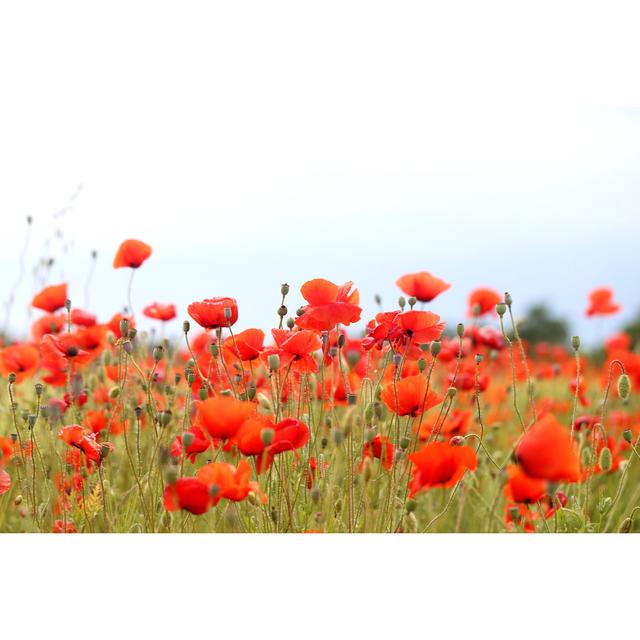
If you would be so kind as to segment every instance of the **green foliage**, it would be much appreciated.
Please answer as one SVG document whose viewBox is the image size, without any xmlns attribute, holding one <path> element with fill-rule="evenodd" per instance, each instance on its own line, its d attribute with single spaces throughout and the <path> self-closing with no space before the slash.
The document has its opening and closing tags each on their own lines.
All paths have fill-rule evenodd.
<svg viewBox="0 0 640 640">
<path fill-rule="evenodd" d="M 554 316 L 547 306 L 542 303 L 530 307 L 525 316 L 525 318 L 518 323 L 518 329 L 522 338 L 531 344 L 536 344 L 542 342 L 546 342 L 554 344 L 566 344 L 569 335 L 568 324 L 564 319 Z"/>
</svg>

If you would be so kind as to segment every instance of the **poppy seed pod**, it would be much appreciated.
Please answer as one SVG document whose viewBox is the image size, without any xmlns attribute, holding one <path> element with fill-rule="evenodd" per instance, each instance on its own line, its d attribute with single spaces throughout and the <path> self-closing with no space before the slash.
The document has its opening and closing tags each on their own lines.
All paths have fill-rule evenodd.
<svg viewBox="0 0 640 640">
<path fill-rule="evenodd" d="M 633 434 L 631 430 L 630 429 L 626 429 L 622 434 L 623 438 L 627 443 L 631 443 L 633 438 Z"/>
<path fill-rule="evenodd" d="M 275 435 L 275 429 L 268 427 L 264 428 L 260 431 L 260 437 L 262 444 L 266 447 L 270 446 L 273 442 Z"/>
<path fill-rule="evenodd" d="M 8 374 L 8 380 L 9 384 L 14 384 L 16 381 L 17 377 L 16 373 L 12 372 Z"/>
<path fill-rule="evenodd" d="M 400 296 L 398 300 L 398 303 L 401 310 L 405 310 L 404 309 L 406 305 L 406 298 L 405 300 L 404 296 Z"/>
<path fill-rule="evenodd" d="M 186 335 L 190 330 L 190 322 L 187 320 L 186 319 L 183 323 L 183 331 Z"/>
<path fill-rule="evenodd" d="M 278 309 L 277 312 L 278 316 L 282 318 L 287 315 L 288 311 L 287 307 L 285 305 L 281 305 Z"/>
<path fill-rule="evenodd" d="M 457 336 L 461 339 L 464 335 L 465 328 L 463 323 L 458 323 L 456 329 Z"/>
<path fill-rule="evenodd" d="M 199 399 L 203 401 L 207 399 L 208 395 L 208 391 L 207 391 L 206 387 L 202 386 L 199 390 L 198 393 Z"/>
<path fill-rule="evenodd" d="M 289 317 L 286 322 L 287 326 L 290 330 L 294 328 L 295 326 L 295 321 L 293 318 Z"/>
<path fill-rule="evenodd" d="M 475 357 L 475 362 L 476 364 L 480 364 L 482 362 L 483 358 L 484 357 L 480 354 L 476 354 Z"/>
<path fill-rule="evenodd" d="M 437 357 L 441 350 L 441 346 L 442 346 L 440 341 L 433 341 L 431 344 L 431 354 L 434 358 Z"/>
<path fill-rule="evenodd" d="M 183 433 L 182 438 L 182 444 L 185 449 L 188 449 L 193 443 L 195 439 L 195 435 L 191 432 L 188 431 Z"/>
<path fill-rule="evenodd" d="M 162 361 L 163 353 L 164 351 L 162 346 L 155 346 L 153 350 L 153 358 L 154 362 L 158 363 L 161 359 Z"/>
<path fill-rule="evenodd" d="M 347 401 L 349 406 L 355 406 L 357 402 L 357 394 L 353 393 L 349 393 L 351 394 L 347 394 Z"/>
<path fill-rule="evenodd" d="M 286 296 L 289 292 L 290 288 L 288 284 L 286 283 L 285 283 L 281 285 L 281 294 L 282 296 Z"/>
<path fill-rule="evenodd" d="M 280 365 L 280 358 L 278 354 L 272 354 L 268 356 L 268 361 L 269 369 L 272 371 L 279 369 Z"/>
<path fill-rule="evenodd" d="M 447 390 L 447 397 L 452 398 L 453 398 L 456 396 L 457 390 L 455 387 L 449 387 Z"/>
<path fill-rule="evenodd" d="M 232 309 L 229 307 L 224 307 L 223 311 L 225 319 L 229 322 L 232 318 Z"/>
<path fill-rule="evenodd" d="M 572 337 L 571 342 L 574 351 L 578 351 L 580 348 L 580 337 L 576 335 Z"/>
<path fill-rule="evenodd" d="M 339 348 L 343 348 L 346 342 L 346 338 L 345 334 L 340 334 L 340 335 L 337 342 Z"/>
<path fill-rule="evenodd" d="M 631 386 L 631 382 L 629 377 L 627 374 L 623 374 L 618 378 L 617 387 L 619 397 L 623 400 L 627 400 L 630 394 Z"/>
<path fill-rule="evenodd" d="M 425 369 L 427 365 L 426 359 L 420 358 L 417 363 L 418 367 L 418 370 L 422 373 Z"/>
<path fill-rule="evenodd" d="M 405 437 L 401 437 L 399 445 L 401 449 L 406 450 L 409 446 L 410 442 L 409 438 Z"/>
<path fill-rule="evenodd" d="M 496 305 L 496 312 L 501 318 L 506 312 L 507 308 L 505 304 L 501 302 Z"/>
<path fill-rule="evenodd" d="M 603 471 L 607 472 L 611 470 L 612 464 L 612 456 L 611 451 L 608 447 L 604 447 L 600 452 L 599 461 L 600 467 Z"/>
<path fill-rule="evenodd" d="M 410 296 L 407 301 L 411 309 L 412 308 L 416 305 L 417 300 L 414 296 Z"/>
<path fill-rule="evenodd" d="M 128 335 L 129 329 L 129 320 L 126 318 L 122 318 L 119 323 L 120 333 L 123 336 Z"/>
<path fill-rule="evenodd" d="M 305 311 L 304 308 L 300 307 L 296 310 L 296 316 L 300 317 L 304 315 Z"/>
<path fill-rule="evenodd" d="M 72 304 L 70 299 L 66 299 L 64 305 L 65 309 L 70 312 Z"/>
<path fill-rule="evenodd" d="M 505 296 L 504 299 L 505 303 L 509 308 L 512 304 L 512 297 L 510 293 L 509 292 L 505 292 Z"/>
<path fill-rule="evenodd" d="M 124 350 L 127 354 L 131 354 L 133 350 L 133 348 L 131 342 L 127 340 L 127 341 L 123 343 L 123 348 Z"/>
<path fill-rule="evenodd" d="M 39 397 L 42 395 L 44 388 L 44 386 L 40 383 L 36 383 L 35 388 L 34 386 L 35 390 L 36 396 Z"/>
<path fill-rule="evenodd" d="M 632 525 L 633 523 L 631 518 L 629 517 L 628 517 L 623 520 L 618 530 L 618 533 L 628 533 L 631 531 Z"/>
<path fill-rule="evenodd" d="M 117 387 L 112 387 L 109 392 L 109 396 L 112 400 L 118 397 L 120 393 L 120 389 L 116 386 Z"/>
</svg>

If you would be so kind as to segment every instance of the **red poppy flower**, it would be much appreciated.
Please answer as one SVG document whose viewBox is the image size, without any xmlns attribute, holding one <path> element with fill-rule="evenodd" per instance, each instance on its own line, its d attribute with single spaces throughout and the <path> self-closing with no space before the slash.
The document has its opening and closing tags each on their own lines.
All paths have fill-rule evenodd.
<svg viewBox="0 0 640 640">
<path fill-rule="evenodd" d="M 43 336 L 49 334 L 58 334 L 65 330 L 66 324 L 65 314 L 47 314 L 36 320 L 32 325 L 32 335 L 36 341 L 40 341 Z"/>
<path fill-rule="evenodd" d="M 68 333 L 56 335 L 50 334 L 44 336 L 40 344 L 40 352 L 44 365 L 53 369 L 64 370 L 69 362 L 73 362 L 80 365 L 85 364 L 92 359 L 92 355 L 81 348 L 78 338 L 75 334 Z"/>
<path fill-rule="evenodd" d="M 83 310 L 75 308 L 71 310 L 71 321 L 74 325 L 78 326 L 87 327 L 91 327 L 97 324 L 97 318 L 95 315 Z"/>
<path fill-rule="evenodd" d="M 74 533 L 78 533 L 77 529 L 72 522 L 67 521 L 66 526 L 63 520 L 57 519 L 54 523 L 52 530 L 52 533 L 59 534 L 65 533 L 69 534 Z"/>
<path fill-rule="evenodd" d="M 436 298 L 439 294 L 449 289 L 451 285 L 425 271 L 408 274 L 401 277 L 395 283 L 406 295 L 415 297 L 418 301 L 425 302 L 429 302 Z"/>
<path fill-rule="evenodd" d="M 192 443 L 186 448 L 185 453 L 191 463 L 195 463 L 197 454 L 205 452 L 211 446 L 211 442 L 206 436 L 203 430 L 198 426 L 192 426 L 186 433 L 193 435 Z M 181 458 L 183 450 L 183 435 L 178 435 L 172 444 L 170 451 L 170 455 L 176 458 Z"/>
<path fill-rule="evenodd" d="M 195 515 L 202 515 L 208 511 L 211 501 L 208 485 L 196 478 L 178 478 L 175 483 L 166 486 L 164 494 L 164 506 L 167 511 L 185 510 Z"/>
<path fill-rule="evenodd" d="M 0 373 L 5 377 L 12 373 L 16 373 L 16 382 L 19 383 L 30 377 L 37 371 L 40 360 L 40 356 L 38 351 L 35 347 L 28 345 L 14 344 L 0 350 Z"/>
<path fill-rule="evenodd" d="M 114 449 L 112 443 L 98 443 L 96 439 L 96 434 L 94 433 L 87 435 L 82 426 L 76 424 L 62 427 L 58 432 L 57 437 L 69 445 L 82 451 L 88 460 L 95 462 L 99 462 L 103 456 L 103 447 L 107 447 L 110 450 Z"/>
<path fill-rule="evenodd" d="M 12 482 L 9 473 L 4 470 L 5 469 L 0 468 L 0 495 L 2 495 L 9 491 L 11 487 Z"/>
<path fill-rule="evenodd" d="M 31 303 L 33 307 L 40 309 L 49 313 L 53 313 L 59 309 L 64 307 L 65 303 L 68 298 L 67 293 L 67 283 L 62 283 L 64 284 L 48 286 L 35 295 Z"/>
<path fill-rule="evenodd" d="M 173 304 L 163 304 L 155 302 L 143 308 L 143 315 L 149 318 L 159 320 L 165 322 L 172 320 L 177 316 L 176 306 Z"/>
<path fill-rule="evenodd" d="M 137 269 L 152 255 L 152 248 L 147 244 L 139 240 L 132 239 L 128 239 L 122 242 L 114 258 L 113 265 L 114 268 L 121 268 L 125 267 Z"/>
<path fill-rule="evenodd" d="M 508 480 L 504 490 L 505 497 L 510 501 L 521 503 L 536 503 L 544 498 L 546 491 L 546 481 L 542 479 L 530 478 L 518 465 L 509 465 L 507 468 Z"/>
<path fill-rule="evenodd" d="M 227 359 L 245 361 L 251 361 L 257 359 L 260 355 L 264 348 L 264 333 L 261 329 L 250 328 L 237 334 L 234 336 L 230 336 L 224 340 L 222 344 L 223 352 Z"/>
<path fill-rule="evenodd" d="M 516 459 L 526 474 L 531 477 L 557 482 L 565 481 L 574 483 L 580 479 L 580 466 L 577 448 L 574 444 L 568 431 L 553 415 L 548 413 L 538 420 L 527 432 L 522 438 L 516 450 Z"/>
<path fill-rule="evenodd" d="M 413 464 L 412 475 L 410 483 L 410 496 L 414 496 L 419 490 L 427 490 L 434 487 L 450 487 L 455 485 L 463 476 L 467 470 L 474 471 L 477 466 L 477 458 L 473 448 L 465 446 L 454 446 L 448 443 L 440 442 L 434 442 L 427 445 L 422 449 L 408 457 Z"/>
<path fill-rule="evenodd" d="M 409 415 L 415 417 L 417 417 L 431 408 L 441 403 L 444 398 L 430 389 L 427 395 L 427 379 L 421 375 L 412 375 L 399 380 L 394 384 L 389 382 L 384 388 L 381 395 L 382 400 L 390 410 L 401 416 Z"/>
<path fill-rule="evenodd" d="M 357 289 L 352 290 L 353 282 L 348 282 L 340 286 L 323 279 L 316 279 L 306 282 L 301 288 L 301 292 L 308 305 L 304 306 L 304 314 L 296 319 L 296 323 L 300 328 L 321 331 L 327 331 L 339 324 L 346 325 L 359 321 L 362 309 L 358 306 L 359 302 L 359 293 Z"/>
<path fill-rule="evenodd" d="M 365 458 L 376 458 L 381 460 L 383 467 L 388 470 L 392 468 L 393 462 L 394 447 L 390 439 L 386 436 L 376 434 L 371 442 L 366 442 L 364 446 L 363 454 Z"/>
<path fill-rule="evenodd" d="M 238 312 L 237 303 L 235 299 L 228 297 L 217 297 L 191 303 L 187 309 L 190 316 L 201 326 L 206 329 L 213 329 L 231 326 L 238 320 Z M 225 314 L 225 309 L 229 310 Z"/>
<path fill-rule="evenodd" d="M 202 425 L 214 439 L 228 439 L 235 436 L 242 424 L 248 416 L 256 412 L 256 406 L 253 402 L 242 401 L 226 395 L 217 395 L 201 403 L 198 410 Z"/>
<path fill-rule="evenodd" d="M 589 305 L 585 313 L 589 317 L 600 315 L 609 315 L 617 313 L 622 307 L 613 300 L 613 291 L 608 288 L 600 288 L 592 291 L 589 295 Z"/>
<path fill-rule="evenodd" d="M 267 365 L 270 355 L 278 355 L 280 359 L 280 368 L 285 370 L 289 368 L 298 373 L 313 373 L 318 371 L 318 365 L 312 354 L 320 349 L 322 344 L 317 334 L 309 330 L 291 331 L 273 328 L 272 333 L 276 346 L 267 348 L 263 351 L 262 358 Z"/>
<path fill-rule="evenodd" d="M 440 322 L 440 316 L 428 311 L 411 310 L 406 312 L 400 313 L 396 316 L 395 321 L 401 328 L 405 336 L 411 339 L 413 344 L 422 344 L 438 340 L 445 328 L 445 324 Z"/>
<path fill-rule="evenodd" d="M 498 303 L 502 302 L 503 298 L 497 291 L 486 288 L 478 288 L 470 294 L 468 302 L 468 312 L 470 316 L 482 316 L 488 313 L 495 312 L 495 308 Z"/>
<path fill-rule="evenodd" d="M 200 468 L 197 473 L 197 479 L 208 487 L 210 496 L 213 490 L 212 502 L 215 506 L 222 498 L 237 502 L 244 500 L 252 491 L 258 495 L 263 503 L 267 500 L 261 491 L 258 482 L 250 481 L 251 473 L 251 465 L 245 460 L 240 460 L 237 467 L 226 463 L 210 463 Z"/>
</svg>

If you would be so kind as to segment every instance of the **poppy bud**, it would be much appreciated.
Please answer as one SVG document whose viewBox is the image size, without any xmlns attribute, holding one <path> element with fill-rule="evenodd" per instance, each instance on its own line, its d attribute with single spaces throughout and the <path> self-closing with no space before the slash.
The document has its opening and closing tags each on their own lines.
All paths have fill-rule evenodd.
<svg viewBox="0 0 640 640">
<path fill-rule="evenodd" d="M 206 400 L 208 396 L 208 392 L 206 388 L 206 387 L 203 386 L 199 389 L 198 394 L 200 400 L 204 401 Z"/>
<path fill-rule="evenodd" d="M 275 354 L 271 354 L 268 358 L 268 362 L 269 368 L 272 371 L 279 369 L 280 365 L 280 359 L 279 355 Z"/>
<path fill-rule="evenodd" d="M 408 303 L 411 309 L 412 308 L 415 306 L 415 305 L 417 301 L 415 297 L 413 296 L 412 296 L 408 298 Z"/>
<path fill-rule="evenodd" d="M 571 338 L 571 343 L 574 350 L 574 351 L 578 351 L 580 348 L 580 337 L 576 335 Z"/>
<path fill-rule="evenodd" d="M 336 357 L 338 351 L 336 347 L 331 347 L 329 351 L 330 356 L 332 359 Z"/>
<path fill-rule="evenodd" d="M 223 309 L 225 319 L 229 322 L 232 318 L 232 309 L 229 307 L 224 307 L 224 311 Z"/>
<path fill-rule="evenodd" d="M 464 443 L 464 437 L 463 437 L 459 435 L 455 435 L 457 436 L 453 436 L 449 441 L 450 446 L 462 446 Z"/>
<path fill-rule="evenodd" d="M 285 283 L 281 285 L 281 294 L 282 296 L 286 296 L 289 292 L 290 289 L 288 284 L 286 283 Z"/>
<path fill-rule="evenodd" d="M 173 467 L 169 467 L 165 473 L 165 482 L 169 485 L 175 484 L 178 478 L 179 473 L 177 468 Z"/>
<path fill-rule="evenodd" d="M 215 343 L 211 343 L 209 347 L 209 350 L 213 358 L 217 357 L 219 352 L 219 348 L 217 344 Z"/>
<path fill-rule="evenodd" d="M 322 450 L 326 448 L 328 444 L 328 440 L 326 437 L 322 437 L 320 442 Z"/>
<path fill-rule="evenodd" d="M 422 373 L 425 369 L 427 365 L 426 359 L 420 358 L 417 363 L 419 372 L 421 372 Z"/>
<path fill-rule="evenodd" d="M 406 299 L 403 297 L 405 296 L 400 296 L 398 300 L 398 303 L 401 310 L 404 310 L 406 303 Z"/>
<path fill-rule="evenodd" d="M 457 389 L 454 387 L 449 387 L 447 390 L 447 397 L 451 398 L 451 399 L 455 397 L 457 392 Z"/>
<path fill-rule="evenodd" d="M 593 459 L 593 453 L 591 447 L 587 447 L 583 449 L 581 456 L 582 460 L 582 464 L 585 466 L 589 466 L 592 463 Z"/>
<path fill-rule="evenodd" d="M 339 348 L 343 348 L 346 342 L 346 335 L 342 333 L 339 337 L 337 343 Z"/>
<path fill-rule="evenodd" d="M 627 400 L 629 396 L 631 388 L 631 384 L 629 376 L 627 374 L 623 374 L 618 378 L 617 387 L 619 397 L 623 400 Z"/>
<path fill-rule="evenodd" d="M 124 351 L 128 354 L 131 354 L 133 350 L 131 342 L 127 340 L 127 341 L 123 343 L 123 347 Z"/>
<path fill-rule="evenodd" d="M 462 338 L 464 335 L 464 329 L 465 331 L 464 324 L 462 323 L 458 323 L 456 328 L 456 332 L 459 338 Z"/>
<path fill-rule="evenodd" d="M 612 466 L 612 456 L 611 451 L 608 447 L 604 447 L 600 452 L 599 463 L 602 470 L 606 472 L 610 470 Z"/>
<path fill-rule="evenodd" d="M 275 429 L 268 427 L 262 429 L 260 433 L 261 443 L 266 447 L 270 446 L 274 440 L 275 434 Z"/>
<path fill-rule="evenodd" d="M 409 446 L 410 442 L 409 438 L 403 436 L 400 440 L 399 445 L 401 449 L 406 450 Z"/>
<path fill-rule="evenodd" d="M 8 374 L 8 380 L 9 384 L 14 384 L 16 380 L 17 376 L 16 373 L 12 372 Z"/>
<path fill-rule="evenodd" d="M 121 318 L 119 326 L 121 335 L 124 336 L 128 335 L 129 327 L 129 320 L 126 318 Z"/>
<path fill-rule="evenodd" d="M 287 315 L 288 311 L 287 307 L 285 305 L 281 305 L 278 309 L 277 312 L 278 316 L 279 316 L 282 318 Z"/>
<path fill-rule="evenodd" d="M 109 454 L 111 452 L 111 448 L 106 444 L 102 444 L 100 451 L 100 459 L 101 461 L 105 459 Z"/>
<path fill-rule="evenodd" d="M 286 322 L 287 326 L 289 329 L 293 329 L 295 326 L 295 322 L 293 318 L 289 317 Z"/>
<path fill-rule="evenodd" d="M 255 397 L 256 393 L 256 389 L 255 382 L 253 382 L 253 381 L 249 383 L 247 390 L 247 398 L 252 401 Z"/>
<path fill-rule="evenodd" d="M 163 351 L 164 351 L 162 346 L 155 346 L 153 350 L 153 358 L 154 362 L 158 363 L 162 358 L 163 356 Z"/>
<path fill-rule="evenodd" d="M 441 342 L 439 341 L 433 341 L 431 344 L 431 354 L 434 358 L 437 357 L 441 350 Z"/>
<path fill-rule="evenodd" d="M 120 393 L 120 391 L 119 387 L 112 387 L 109 392 L 109 397 L 112 399 L 114 399 L 118 397 Z"/>
<path fill-rule="evenodd" d="M 194 372 L 193 371 L 189 371 L 189 372 L 186 376 L 187 381 L 189 385 L 193 385 L 195 381 L 196 377 Z"/>
<path fill-rule="evenodd" d="M 510 293 L 509 292 L 505 292 L 505 298 L 504 296 L 505 303 L 509 308 L 512 304 L 512 297 Z"/>
<path fill-rule="evenodd" d="M 44 388 L 44 386 L 40 383 L 36 383 L 34 388 L 35 390 L 36 396 L 39 397 L 42 395 Z"/>
<path fill-rule="evenodd" d="M 189 332 L 190 328 L 190 322 L 187 320 L 186 319 L 183 323 L 183 331 L 186 335 Z"/>
<path fill-rule="evenodd" d="M 296 311 L 296 315 L 299 317 L 303 315 L 304 315 L 305 311 L 306 310 L 302 307 L 299 307 Z"/>
<path fill-rule="evenodd" d="M 128 332 L 128 338 L 130 341 L 134 341 L 137 335 L 138 331 L 136 328 L 132 327 Z"/>
<path fill-rule="evenodd" d="M 496 313 L 501 317 L 503 317 L 506 312 L 507 308 L 505 304 L 501 302 L 496 305 Z"/>
<path fill-rule="evenodd" d="M 633 434 L 631 430 L 629 429 L 625 429 L 627 430 L 624 430 L 622 435 L 624 440 L 628 443 L 631 443 L 633 438 Z"/>
<path fill-rule="evenodd" d="M 631 531 L 632 525 L 633 523 L 631 518 L 629 517 L 628 517 L 623 520 L 618 530 L 618 533 L 628 533 Z"/>
<path fill-rule="evenodd" d="M 191 432 L 187 431 L 182 434 L 182 444 L 185 449 L 186 449 L 192 445 L 195 439 L 195 435 Z"/>
<path fill-rule="evenodd" d="M 161 411 L 158 415 L 158 422 L 160 426 L 164 427 L 168 426 L 171 420 L 172 415 L 171 411 L 166 410 L 168 411 Z"/>
<path fill-rule="evenodd" d="M 310 497 L 312 501 L 312 502 L 316 504 L 320 502 L 321 494 L 319 487 L 315 486 L 311 488 L 310 493 Z"/>
</svg>

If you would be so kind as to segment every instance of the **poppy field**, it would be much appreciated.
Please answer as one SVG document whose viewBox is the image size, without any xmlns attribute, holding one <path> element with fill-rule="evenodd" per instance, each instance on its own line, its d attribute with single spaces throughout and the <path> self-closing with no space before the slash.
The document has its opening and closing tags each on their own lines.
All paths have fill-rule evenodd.
<svg viewBox="0 0 640 640">
<path fill-rule="evenodd" d="M 375 298 L 378 310 L 367 318 L 354 283 L 335 284 L 322 277 L 274 289 L 274 327 L 267 332 L 255 327 L 229 291 L 201 292 L 185 310 L 159 301 L 135 309 L 131 304 L 135 270 L 151 268 L 152 247 L 139 240 L 125 240 L 114 255 L 113 268 L 131 270 L 126 307 L 103 320 L 68 299 L 67 283 L 48 285 L 32 298 L 35 319 L 24 335 L 6 336 L 0 348 L 0 532 L 65 533 L 395 533 L 460 532 L 515 533 L 630 532 L 638 529 L 640 409 L 632 391 L 640 380 L 640 360 L 627 333 L 610 335 L 600 349 L 585 350 L 576 335 L 567 344 L 529 343 L 519 334 L 515 295 L 486 288 L 471 291 L 459 324 L 447 327 L 438 314 L 438 297 L 452 285 L 426 271 L 394 276 L 400 298 L 390 306 Z M 594 289 L 585 304 L 590 317 L 616 314 L 621 308 L 611 289 Z M 181 339 L 165 338 L 168 323 L 180 328 Z M 158 327 L 150 331 L 136 329 L 141 316 Z M 288 301 L 299 293 L 305 304 L 294 310 Z"/>
</svg>

